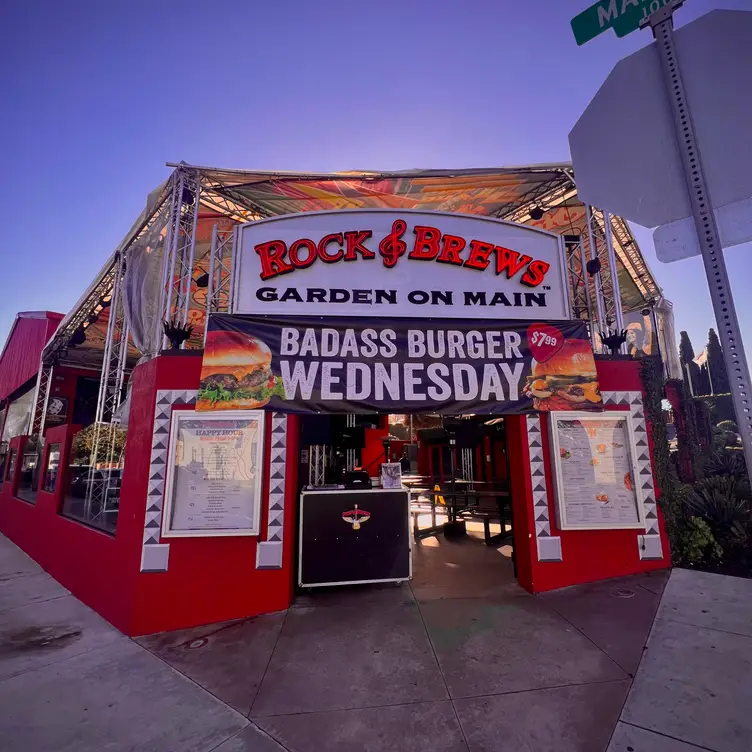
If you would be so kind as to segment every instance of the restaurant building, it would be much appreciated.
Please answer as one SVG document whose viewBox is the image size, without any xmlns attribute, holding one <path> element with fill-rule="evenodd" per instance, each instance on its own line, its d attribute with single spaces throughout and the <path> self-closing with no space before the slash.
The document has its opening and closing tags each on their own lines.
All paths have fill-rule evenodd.
<svg viewBox="0 0 752 752">
<path fill-rule="evenodd" d="M 63 585 L 129 636 L 171 630 L 286 609 L 301 589 L 410 580 L 416 547 L 435 537 L 497 548 L 509 559 L 509 576 L 530 593 L 671 566 L 658 500 L 640 361 L 660 355 L 667 375 L 679 377 L 672 312 L 624 220 L 579 202 L 571 166 L 312 175 L 219 170 L 180 164 L 149 198 L 142 214 L 68 314 L 19 313 L 0 360 L 2 415 L 0 529 Z M 602 339 L 624 329 L 628 338 L 611 353 Z"/>
</svg>

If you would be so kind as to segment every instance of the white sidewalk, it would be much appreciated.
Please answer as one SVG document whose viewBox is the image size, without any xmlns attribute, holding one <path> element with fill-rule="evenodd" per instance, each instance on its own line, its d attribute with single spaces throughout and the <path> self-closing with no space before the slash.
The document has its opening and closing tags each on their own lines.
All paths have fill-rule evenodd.
<svg viewBox="0 0 752 752">
<path fill-rule="evenodd" d="M 5 752 L 126 752 L 246 752 L 276 752 L 283 749 L 241 715 L 112 627 L 63 588 L 11 542 L 0 534 L 0 751 Z"/>
<path fill-rule="evenodd" d="M 716 752 L 747 752 L 752 749 L 752 580 L 676 569 L 667 584 L 647 647 L 608 752 L 691 752 L 699 748 Z"/>
</svg>

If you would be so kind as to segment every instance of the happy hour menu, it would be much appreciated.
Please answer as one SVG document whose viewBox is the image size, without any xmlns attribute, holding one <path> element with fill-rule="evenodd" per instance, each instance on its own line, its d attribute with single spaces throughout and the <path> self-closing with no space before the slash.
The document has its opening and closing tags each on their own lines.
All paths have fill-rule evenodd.
<svg viewBox="0 0 752 752">
<path fill-rule="evenodd" d="M 638 505 L 629 453 L 627 420 L 618 418 L 593 420 L 559 420 L 557 424 L 559 451 L 558 461 L 562 481 L 559 493 L 564 508 L 566 523 L 570 525 L 589 525 L 609 527 L 639 522 Z"/>
<path fill-rule="evenodd" d="M 186 420 L 180 426 L 174 473 L 172 529 L 176 530 L 251 529 L 256 505 L 256 476 L 259 470 L 256 466 L 257 443 L 260 439 L 259 425 L 255 419 L 226 421 Z"/>
</svg>

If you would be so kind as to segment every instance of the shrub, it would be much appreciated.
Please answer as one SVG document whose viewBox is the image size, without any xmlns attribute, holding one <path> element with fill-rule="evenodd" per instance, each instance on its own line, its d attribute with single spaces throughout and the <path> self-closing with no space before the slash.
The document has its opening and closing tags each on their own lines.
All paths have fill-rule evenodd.
<svg viewBox="0 0 752 752">
<path fill-rule="evenodd" d="M 689 517 L 683 521 L 680 527 L 674 554 L 679 563 L 699 564 L 704 561 L 708 562 L 721 559 L 723 551 L 717 542 L 710 528 L 705 520 L 697 517 Z"/>
<path fill-rule="evenodd" d="M 752 509 L 750 487 L 748 480 L 729 476 L 717 476 L 703 479 L 694 484 L 692 492 L 687 495 L 684 503 L 691 516 L 701 517 L 709 523 L 716 539 L 724 549 L 744 549 L 752 528 Z"/>
<path fill-rule="evenodd" d="M 738 432 L 738 427 L 736 423 L 732 420 L 724 420 L 716 424 L 718 428 L 725 431 L 736 433 Z"/>
<path fill-rule="evenodd" d="M 740 480 L 747 480 L 747 473 L 746 464 L 743 452 L 731 449 L 723 449 L 716 452 L 709 457 L 704 466 L 704 471 L 707 476 L 732 476 Z"/>
</svg>

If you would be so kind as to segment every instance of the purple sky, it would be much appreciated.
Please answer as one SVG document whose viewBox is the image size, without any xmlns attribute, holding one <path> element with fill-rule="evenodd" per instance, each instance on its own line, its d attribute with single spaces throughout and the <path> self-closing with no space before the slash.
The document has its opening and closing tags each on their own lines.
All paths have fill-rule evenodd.
<svg viewBox="0 0 752 752">
<path fill-rule="evenodd" d="M 0 303 L 0 336 L 3 341 L 17 310 L 69 310 L 143 208 L 146 194 L 168 175 L 167 160 L 236 168 L 319 171 L 520 165 L 569 159 L 567 133 L 617 60 L 651 41 L 647 30 L 619 40 L 610 32 L 578 49 L 568 23 L 589 0 L 426 0 L 233 2 L 134 0 L 124 3 L 37 0 L 7 4 L 0 33 L 0 90 L 3 96 L 0 208 L 3 229 L 4 290 Z M 665 267 L 655 259 L 648 231 L 637 228 L 638 241 L 666 294 L 675 304 L 677 329 L 688 329 L 698 352 L 714 322 L 701 263 L 697 258 Z M 677 26 L 715 8 L 750 9 L 750 0 L 690 0 L 678 13 Z M 751 277 L 750 246 L 728 251 L 729 276 L 742 283 Z M 747 342 L 752 331 L 752 304 L 737 282 L 737 307 Z"/>
</svg>

